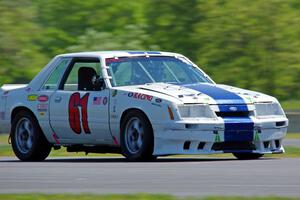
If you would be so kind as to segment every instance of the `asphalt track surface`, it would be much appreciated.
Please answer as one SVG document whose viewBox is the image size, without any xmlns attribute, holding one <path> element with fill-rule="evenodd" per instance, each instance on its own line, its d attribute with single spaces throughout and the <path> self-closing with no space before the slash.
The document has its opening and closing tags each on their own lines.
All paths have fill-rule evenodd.
<svg viewBox="0 0 300 200">
<path fill-rule="evenodd" d="M 139 163 L 127 162 L 122 158 L 51 158 L 43 162 L 20 162 L 13 158 L 0 158 L 0 193 L 26 193 L 30 192 L 51 193 L 97 193 L 103 194 L 116 193 L 120 194 L 129 193 L 164 193 L 181 196 L 233 195 L 252 196 L 278 195 L 281 196 L 300 196 L 300 158 L 265 158 L 257 160 L 250 160 L 240 161 L 235 159 L 221 158 L 161 158 L 154 162 L 141 162 Z"/>
<path fill-rule="evenodd" d="M 283 142 L 283 146 L 289 146 L 300 147 L 300 139 L 284 139 Z"/>
</svg>

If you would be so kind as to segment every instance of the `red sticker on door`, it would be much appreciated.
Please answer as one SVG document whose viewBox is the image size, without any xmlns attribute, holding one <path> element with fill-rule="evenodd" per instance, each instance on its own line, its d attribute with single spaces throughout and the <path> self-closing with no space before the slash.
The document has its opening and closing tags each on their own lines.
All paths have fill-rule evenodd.
<svg viewBox="0 0 300 200">
<path fill-rule="evenodd" d="M 88 103 L 89 93 L 86 93 L 81 99 L 80 97 L 80 93 L 76 92 L 71 95 L 69 102 L 69 124 L 71 128 L 76 134 L 80 134 L 82 132 L 81 128 L 81 124 L 82 125 L 84 133 L 89 134 L 91 133 L 89 128 L 88 121 L 87 107 Z M 80 118 L 80 114 L 81 116 L 81 121 Z M 80 107 L 81 109 L 78 108 Z"/>
</svg>

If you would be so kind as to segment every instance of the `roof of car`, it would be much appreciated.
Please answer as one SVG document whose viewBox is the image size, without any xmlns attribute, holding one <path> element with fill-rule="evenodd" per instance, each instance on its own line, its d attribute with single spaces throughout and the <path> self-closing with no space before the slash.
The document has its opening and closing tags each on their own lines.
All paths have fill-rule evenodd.
<svg viewBox="0 0 300 200">
<path fill-rule="evenodd" d="M 168 52 L 154 51 L 129 51 L 131 50 L 125 51 L 102 51 L 86 52 L 82 52 L 63 54 L 57 56 L 70 57 L 84 57 L 88 56 L 99 57 L 112 57 L 131 56 L 143 55 L 158 56 L 181 56 L 180 54 Z"/>
</svg>

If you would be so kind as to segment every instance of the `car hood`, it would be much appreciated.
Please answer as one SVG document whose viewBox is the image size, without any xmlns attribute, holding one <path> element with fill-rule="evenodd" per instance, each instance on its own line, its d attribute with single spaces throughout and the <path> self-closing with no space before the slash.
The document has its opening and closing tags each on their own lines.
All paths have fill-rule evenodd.
<svg viewBox="0 0 300 200">
<path fill-rule="evenodd" d="M 252 104 L 258 102 L 272 102 L 277 100 L 270 96 L 260 93 L 242 89 L 225 85 L 212 84 L 208 83 L 202 83 L 183 85 L 178 85 L 162 83 L 151 83 L 140 86 L 139 85 L 139 89 L 144 90 L 150 91 L 166 95 L 171 96 L 180 100 L 184 103 L 196 103 L 219 104 Z"/>
<path fill-rule="evenodd" d="M 2 90 L 7 91 L 18 89 L 27 87 L 27 84 L 4 84 L 1 88 Z"/>
</svg>

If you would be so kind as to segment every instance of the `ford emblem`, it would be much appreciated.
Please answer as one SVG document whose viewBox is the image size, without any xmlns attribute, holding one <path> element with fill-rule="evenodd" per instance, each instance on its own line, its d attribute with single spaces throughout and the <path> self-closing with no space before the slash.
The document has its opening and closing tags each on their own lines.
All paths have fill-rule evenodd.
<svg viewBox="0 0 300 200">
<path fill-rule="evenodd" d="M 234 112 L 238 110 L 238 108 L 233 106 L 228 108 L 230 109 L 229 110 Z"/>
</svg>

